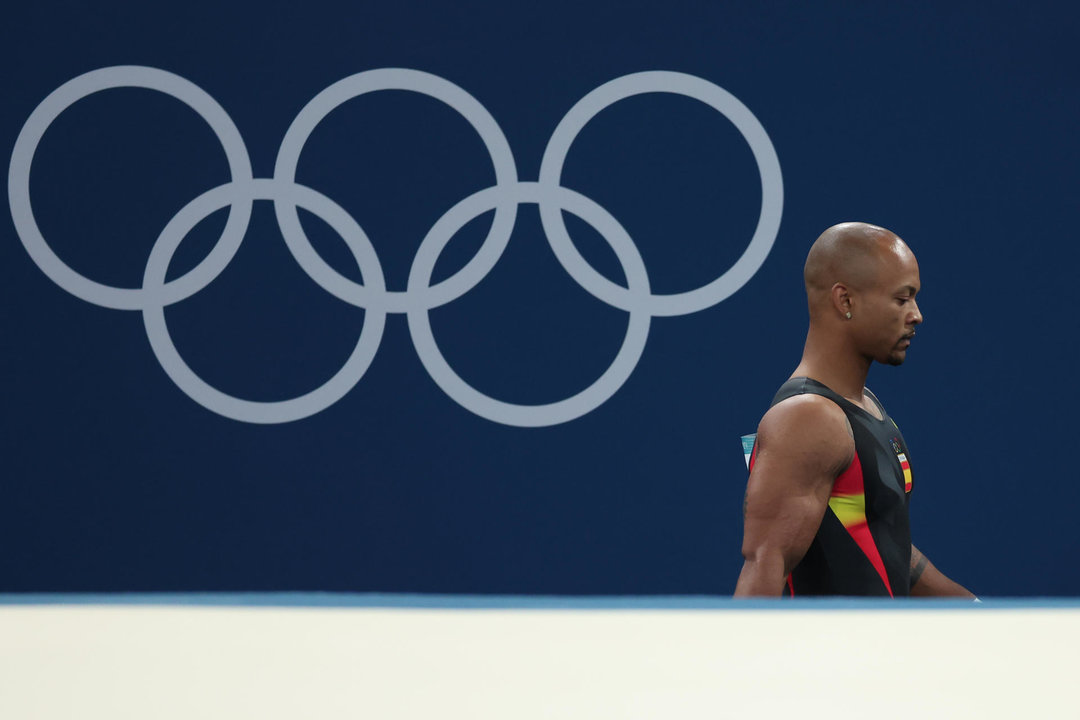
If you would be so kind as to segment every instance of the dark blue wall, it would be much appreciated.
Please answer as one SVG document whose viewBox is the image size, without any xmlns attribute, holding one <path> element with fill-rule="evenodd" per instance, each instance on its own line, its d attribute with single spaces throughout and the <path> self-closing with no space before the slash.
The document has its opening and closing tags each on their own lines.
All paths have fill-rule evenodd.
<svg viewBox="0 0 1080 720">
<path fill-rule="evenodd" d="M 730 93 L 757 118 L 778 158 L 784 193 L 778 233 L 760 268 L 731 297 L 693 312 L 666 317 L 635 296 L 635 318 L 584 290 L 556 261 L 535 203 L 521 203 L 505 253 L 476 286 L 427 314 L 442 356 L 466 383 L 503 402 L 537 406 L 571 397 L 606 372 L 631 324 L 649 335 L 624 384 L 594 410 L 547 427 L 517 427 L 482 417 L 444 394 L 418 356 L 403 309 L 390 309 L 370 367 L 340 399 L 308 417 L 278 424 L 232 420 L 193 401 L 162 369 L 138 309 L 109 309 L 72 295 L 38 268 L 15 227 L 27 175 L 8 177 L 13 214 L 0 224 L 0 368 L 3 376 L 0 491 L 0 591 L 301 590 L 479 593 L 730 593 L 738 572 L 744 466 L 740 445 L 798 359 L 806 326 L 800 267 L 810 242 L 833 222 L 858 218 L 887 226 L 906 239 L 921 261 L 925 322 L 903 368 L 874 368 L 869 383 L 901 425 L 912 451 L 914 538 L 940 568 L 983 595 L 1078 595 L 1080 535 L 1073 361 L 1080 352 L 1075 304 L 1078 87 L 1075 13 L 1064 3 L 518 3 L 458 2 L 155 4 L 37 2 L 8 10 L 0 31 L 4 93 L 0 140 L 14 169 L 23 125 L 52 91 L 88 71 L 123 64 L 177 74 L 207 93 L 234 122 L 256 178 L 272 178 L 283 136 L 308 101 L 341 78 L 380 68 L 415 68 L 454 84 L 485 108 L 505 135 L 520 181 L 536 181 L 551 133 L 576 102 L 615 77 L 656 69 L 691 75 Z M 597 216 L 566 220 L 571 235 L 590 264 L 615 283 L 627 282 L 619 256 L 591 224 L 613 218 L 633 241 L 622 262 L 639 252 L 653 293 L 673 294 L 711 283 L 740 258 L 758 224 L 764 193 L 751 147 L 725 115 L 690 97 L 652 92 L 616 102 L 585 125 L 568 152 L 561 183 Z M 139 288 L 158 236 L 185 204 L 231 179 L 223 147 L 196 112 L 160 91 L 120 87 L 91 94 L 61 113 L 42 135 L 28 172 L 32 215 L 53 252 L 70 269 L 101 284 Z M 334 375 L 381 313 L 336 298 L 305 273 L 284 245 L 272 202 L 258 198 L 237 255 L 204 289 L 177 302 L 159 301 L 179 355 L 207 384 L 248 401 L 278 401 L 305 394 Z M 450 106 L 416 92 L 365 93 L 334 110 L 317 126 L 299 157 L 296 181 L 340 206 L 366 233 L 391 291 L 404 291 L 425 235 L 453 205 L 496 182 L 493 162 L 476 131 Z M 300 213 L 303 229 L 334 272 L 370 288 L 377 273 L 308 207 Z M 485 243 L 493 212 L 466 223 L 435 263 L 435 282 L 456 275 Z M 227 224 L 223 208 L 189 232 L 168 267 L 170 281 L 202 263 Z"/>
</svg>

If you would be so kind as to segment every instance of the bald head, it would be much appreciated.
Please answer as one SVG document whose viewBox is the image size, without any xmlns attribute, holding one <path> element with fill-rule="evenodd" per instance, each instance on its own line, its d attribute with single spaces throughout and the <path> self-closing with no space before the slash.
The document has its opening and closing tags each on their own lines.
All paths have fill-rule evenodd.
<svg viewBox="0 0 1080 720">
<path fill-rule="evenodd" d="M 828 228 L 814 243 L 807 257 L 804 272 L 810 315 L 810 324 L 803 364 L 814 367 L 814 372 L 826 375 L 853 362 L 864 370 L 872 360 L 895 365 L 902 363 L 916 327 L 923 319 L 916 298 L 921 288 L 918 264 L 913 253 L 899 237 L 884 228 L 863 223 L 844 223 Z"/>
<path fill-rule="evenodd" d="M 857 222 L 848 222 L 831 227 L 821 234 L 810 249 L 804 268 L 804 280 L 812 306 L 815 295 L 827 294 L 837 282 L 857 289 L 862 289 L 872 286 L 877 280 L 882 265 L 891 257 L 911 253 L 901 239 L 889 230 L 873 225 Z"/>
</svg>

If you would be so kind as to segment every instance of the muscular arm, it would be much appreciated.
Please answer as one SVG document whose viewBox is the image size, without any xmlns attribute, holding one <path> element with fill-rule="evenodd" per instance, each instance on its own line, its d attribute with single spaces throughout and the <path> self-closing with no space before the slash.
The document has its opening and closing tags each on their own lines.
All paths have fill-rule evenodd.
<svg viewBox="0 0 1080 720">
<path fill-rule="evenodd" d="M 755 460 L 748 483 L 744 509 L 743 565 L 734 593 L 736 597 L 778 596 L 782 593 L 786 577 L 802 558 L 812 542 L 824 515 L 834 480 L 851 462 L 855 450 L 851 430 L 843 411 L 832 401 L 816 395 L 800 395 L 779 403 L 769 410 L 759 425 Z"/>
<path fill-rule="evenodd" d="M 931 596 L 960 597 L 975 599 L 975 595 L 940 572 L 919 549 L 912 545 L 911 562 L 911 580 L 910 595 L 926 597 Z"/>
</svg>

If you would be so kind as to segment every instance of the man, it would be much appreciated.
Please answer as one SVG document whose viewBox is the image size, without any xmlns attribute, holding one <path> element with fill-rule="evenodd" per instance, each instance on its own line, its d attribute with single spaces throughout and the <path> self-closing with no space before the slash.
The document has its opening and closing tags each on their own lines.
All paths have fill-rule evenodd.
<svg viewBox="0 0 1080 720">
<path fill-rule="evenodd" d="M 803 270 L 811 320 L 802 358 L 791 378 L 782 386 L 758 428 L 745 500 L 744 562 L 735 591 L 736 596 L 820 595 L 917 596 L 933 595 L 975 598 L 970 592 L 941 573 L 911 544 L 908 509 L 912 480 L 908 452 L 900 431 L 865 384 L 872 362 L 900 365 L 923 318 L 915 299 L 921 285 L 915 257 L 905 243 L 889 230 L 862 223 L 844 223 L 828 229 L 813 244 Z"/>
</svg>

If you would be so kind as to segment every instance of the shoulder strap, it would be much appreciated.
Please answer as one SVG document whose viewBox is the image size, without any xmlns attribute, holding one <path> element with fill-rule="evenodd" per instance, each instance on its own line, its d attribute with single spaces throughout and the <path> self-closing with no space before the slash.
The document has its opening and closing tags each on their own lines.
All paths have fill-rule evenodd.
<svg viewBox="0 0 1080 720">
<path fill-rule="evenodd" d="M 882 415 L 882 419 L 891 421 L 882 403 L 868 387 L 864 387 L 865 394 L 870 397 L 877 407 Z"/>
<path fill-rule="evenodd" d="M 828 398 L 843 408 L 851 404 L 846 399 L 820 382 L 807 377 L 795 377 L 790 379 L 781 386 L 774 397 L 770 407 L 775 405 L 782 401 L 794 396 L 804 394 L 815 394 Z"/>
</svg>

